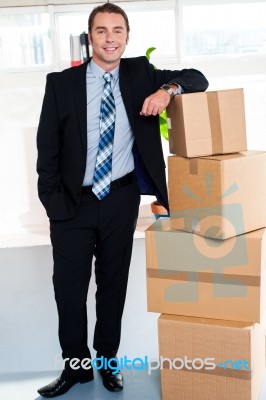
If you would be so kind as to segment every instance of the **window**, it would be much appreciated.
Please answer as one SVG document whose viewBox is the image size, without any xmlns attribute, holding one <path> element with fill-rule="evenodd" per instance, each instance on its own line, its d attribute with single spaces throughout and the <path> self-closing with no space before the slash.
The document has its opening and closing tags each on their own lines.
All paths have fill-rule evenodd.
<svg viewBox="0 0 266 400">
<path fill-rule="evenodd" d="M 151 1 L 142 3 L 144 2 L 125 3 L 121 3 L 121 7 L 124 8 L 128 16 L 130 24 L 130 39 L 125 54 L 125 56 L 131 57 L 145 55 L 147 49 L 154 46 L 156 50 L 153 54 L 153 58 L 157 59 L 168 58 L 176 58 L 176 9 L 174 1 Z"/>
<path fill-rule="evenodd" d="M 183 7 L 184 57 L 207 56 L 228 56 L 259 55 L 266 54 L 266 2 L 240 3 L 233 3 L 212 5 L 188 5 Z"/>
<path fill-rule="evenodd" d="M 142 1 L 138 0 L 117 2 L 128 14 L 131 29 L 129 42 L 125 53 L 126 57 L 145 55 L 147 49 L 154 46 L 157 50 L 152 53 L 152 62 L 159 67 L 167 67 L 184 66 L 187 62 L 201 68 L 209 68 L 218 73 L 224 72 L 231 73 L 232 69 L 237 63 L 243 73 L 265 73 L 266 37 L 266 0 L 158 0 Z M 56 5 L 29 7 L 24 7 L 25 13 L 21 13 L 22 8 L 11 7 L 7 8 L 0 8 L 0 69 L 7 71 L 11 68 L 23 71 L 38 67 L 48 70 L 61 70 L 70 66 L 70 34 L 75 36 L 87 31 L 88 17 L 93 8 L 100 4 L 89 2 L 86 4 Z M 225 62 L 222 67 L 220 63 L 221 59 Z"/>
<path fill-rule="evenodd" d="M 88 16 L 89 13 L 65 13 L 56 15 L 57 27 L 58 42 L 59 44 L 58 48 L 59 52 L 59 62 L 69 62 L 70 58 L 70 34 L 74 36 L 80 35 L 83 31 L 87 32 Z"/>
<path fill-rule="evenodd" d="M 149 47 L 156 47 L 156 52 L 153 53 L 153 57 L 162 59 L 168 57 L 175 58 L 176 54 L 176 44 L 175 1 L 167 1 L 162 2 L 158 1 L 142 2 L 138 1 L 130 3 L 118 3 L 126 12 L 128 16 L 130 25 L 130 39 L 125 54 L 128 57 L 144 55 Z M 91 4 L 88 6 L 79 6 L 80 12 L 77 12 L 77 7 L 71 6 L 55 7 L 55 17 L 59 48 L 59 63 L 63 63 L 70 60 L 69 34 L 78 35 L 84 31 L 88 32 L 88 17 L 91 11 L 97 4 Z"/>
<path fill-rule="evenodd" d="M 49 14 L 46 12 L 35 12 L 31 13 L 19 14 L 17 13 L 4 15 L 0 13 L 0 64 L 1 68 L 30 66 L 41 65 L 50 65 L 52 62 L 52 48 L 50 32 L 50 27 Z"/>
</svg>

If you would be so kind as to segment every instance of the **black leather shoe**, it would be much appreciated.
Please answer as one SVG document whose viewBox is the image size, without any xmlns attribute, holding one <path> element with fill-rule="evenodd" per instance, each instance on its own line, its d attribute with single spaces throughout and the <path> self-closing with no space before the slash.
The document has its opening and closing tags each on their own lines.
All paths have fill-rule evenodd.
<svg viewBox="0 0 266 400">
<path fill-rule="evenodd" d="M 63 377 L 63 374 L 58 378 L 49 384 L 39 389 L 38 388 L 38 393 L 42 396 L 47 398 L 51 398 L 59 396 L 65 393 L 73 386 L 78 383 L 82 384 L 90 381 L 94 379 L 93 375 L 93 371 L 89 370 L 87 375 L 85 375 L 81 377 L 69 378 Z"/>
<path fill-rule="evenodd" d="M 121 372 L 119 371 L 114 373 L 114 370 L 107 367 L 107 369 L 102 368 L 98 370 L 102 378 L 103 384 L 106 389 L 112 392 L 116 392 L 124 390 L 123 389 L 123 376 Z M 101 364 L 101 362 L 97 360 L 95 364 L 99 367 Z M 113 366 L 116 367 L 116 366 L 117 365 Z"/>
</svg>

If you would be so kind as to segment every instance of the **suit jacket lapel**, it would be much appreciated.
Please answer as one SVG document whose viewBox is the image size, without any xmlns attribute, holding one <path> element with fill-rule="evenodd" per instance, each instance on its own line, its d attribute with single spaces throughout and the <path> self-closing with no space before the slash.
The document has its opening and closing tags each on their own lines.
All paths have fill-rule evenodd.
<svg viewBox="0 0 266 400">
<path fill-rule="evenodd" d="M 133 132 L 135 131 L 134 126 L 135 125 L 133 112 L 132 101 L 132 87 L 131 83 L 132 81 L 132 77 L 128 64 L 126 63 L 126 59 L 121 59 L 120 63 L 119 76 L 120 89 L 122 97 L 125 107 L 130 124 L 132 128 Z"/>
<path fill-rule="evenodd" d="M 80 128 L 81 140 L 83 148 L 83 153 L 86 158 L 87 151 L 87 99 L 86 76 L 87 66 L 88 62 L 86 62 L 79 67 L 74 67 L 76 72 L 74 85 L 75 93 L 75 98 L 76 104 L 79 123 Z"/>
</svg>

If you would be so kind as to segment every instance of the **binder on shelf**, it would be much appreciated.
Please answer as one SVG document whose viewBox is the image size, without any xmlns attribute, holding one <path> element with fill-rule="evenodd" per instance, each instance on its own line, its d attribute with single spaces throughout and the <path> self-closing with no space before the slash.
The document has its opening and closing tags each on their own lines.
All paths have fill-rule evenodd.
<svg viewBox="0 0 266 400">
<path fill-rule="evenodd" d="M 89 51 L 89 47 L 88 34 L 86 32 L 82 32 L 80 35 L 80 45 L 83 62 L 89 61 L 88 60 L 90 56 Z"/>
<path fill-rule="evenodd" d="M 71 34 L 70 37 L 70 51 L 71 63 L 71 67 L 81 65 L 82 63 L 81 53 L 80 42 L 80 38 L 79 36 L 75 36 Z"/>
</svg>

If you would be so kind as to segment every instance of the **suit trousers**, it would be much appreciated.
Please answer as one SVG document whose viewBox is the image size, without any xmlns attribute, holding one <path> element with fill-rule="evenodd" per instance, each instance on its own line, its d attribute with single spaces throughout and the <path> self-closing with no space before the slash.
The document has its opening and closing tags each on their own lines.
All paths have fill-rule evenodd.
<svg viewBox="0 0 266 400">
<path fill-rule="evenodd" d="M 96 323 L 94 333 L 93 347 L 100 355 L 115 355 L 119 347 L 121 332 L 121 322 L 125 300 L 134 233 L 137 221 L 140 199 L 138 184 L 134 181 L 126 186 L 113 190 L 100 202 L 93 193 L 82 194 L 78 214 L 72 219 L 60 221 L 50 220 L 50 228 L 54 262 L 53 282 L 59 318 L 59 338 L 63 358 L 80 358 L 91 357 L 87 342 L 87 297 L 93 259 L 95 255 L 95 276 L 97 288 L 96 293 Z"/>
</svg>

